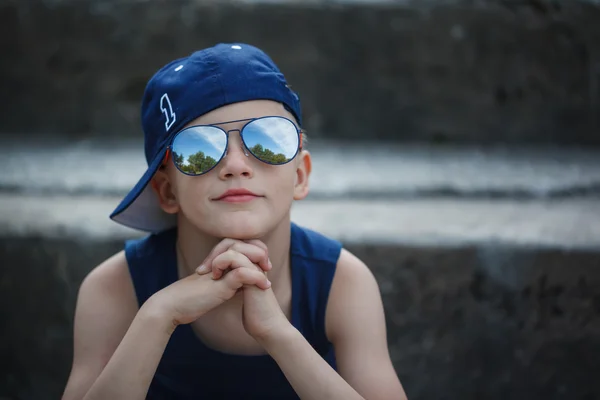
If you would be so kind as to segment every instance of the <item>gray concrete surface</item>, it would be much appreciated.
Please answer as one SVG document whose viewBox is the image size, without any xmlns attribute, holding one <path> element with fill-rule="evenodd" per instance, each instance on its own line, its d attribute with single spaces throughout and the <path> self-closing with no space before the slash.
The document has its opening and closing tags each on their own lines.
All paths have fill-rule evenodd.
<svg viewBox="0 0 600 400">
<path fill-rule="evenodd" d="M 600 249 L 600 199 L 573 199 L 541 202 L 506 200 L 418 200 L 377 201 L 358 200 L 304 201 L 296 203 L 293 208 L 292 217 L 294 221 L 350 244 L 425 246 L 448 248 L 459 248 L 463 246 L 504 245 L 527 248 L 548 248 L 568 250 Z M 141 236 L 140 232 L 123 227 L 109 220 L 108 216 L 120 199 L 109 197 L 28 196 L 5 194 L 0 196 L 0 233 L 10 237 L 34 237 L 97 240 L 115 240 Z"/>
<path fill-rule="evenodd" d="M 347 248 L 367 263 L 379 282 L 385 307 L 390 353 L 397 372 L 411 400 L 439 399 L 492 400 L 551 400 L 594 399 L 600 397 L 600 365 L 597 355 L 600 351 L 600 254 L 597 246 L 593 249 L 515 244 L 515 240 L 507 242 L 476 243 L 465 241 L 454 246 L 373 243 L 346 243 Z M 81 280 L 95 265 L 122 248 L 122 238 L 117 235 L 91 238 L 72 230 L 61 238 L 42 234 L 0 236 L 0 315 L 3 325 L 0 336 L 0 396 L 12 400 L 52 400 L 59 399 L 69 372 L 72 354 L 72 324 L 74 305 Z M 518 232 L 518 220 L 506 223 Z M 546 234 L 542 229 L 536 242 Z"/>
<path fill-rule="evenodd" d="M 139 138 L 139 101 L 144 83 L 159 64 L 214 42 L 244 40 L 263 47 L 274 57 L 302 97 L 310 148 L 315 157 L 311 196 L 293 207 L 294 221 L 342 240 L 347 248 L 366 262 L 377 278 L 383 295 L 392 360 L 411 400 L 437 399 L 492 400 L 587 400 L 600 398 L 600 177 L 600 151 L 560 145 L 600 145 L 600 10 L 598 1 L 415 0 L 411 1 L 236 1 L 189 0 L 152 3 L 129 0 L 34 0 L 26 2 L 0 0 L 0 264 L 0 399 L 47 400 L 59 399 L 71 364 L 73 311 L 80 282 L 94 266 L 123 247 L 123 240 L 141 234 L 112 223 L 107 216 L 145 168 Z M 397 145 L 392 142 L 476 143 L 470 147 Z M 489 148 L 495 141 L 521 145 Z M 527 148 L 523 142 L 559 146 Z M 364 140 L 352 145 L 348 138 Z"/>
<path fill-rule="evenodd" d="M 388 199 L 434 197 L 521 198 L 538 199 L 600 194 L 600 150 L 580 148 L 509 146 L 486 147 L 476 146 L 431 146 L 384 143 L 356 143 L 316 140 L 309 140 L 308 149 L 314 157 L 310 199 Z M 95 139 L 81 140 L 33 136 L 23 140 L 0 136 L 0 167 L 5 173 L 0 175 L 0 192 L 28 193 L 34 195 L 125 195 L 143 173 L 146 167 L 141 139 L 124 141 Z"/>
<path fill-rule="evenodd" d="M 407 243 L 429 245 L 456 245 L 499 241 L 519 245 L 566 247 L 594 247 L 600 243 L 600 150 L 519 147 L 496 149 L 338 143 L 317 141 L 308 145 L 315 163 L 308 200 L 294 204 L 293 219 L 330 235 L 355 243 Z M 121 227 L 108 219 L 110 213 L 145 170 L 146 165 L 141 150 L 142 142 L 106 143 L 96 140 L 72 141 L 46 139 L 24 143 L 12 140 L 0 140 L 0 169 L 6 172 L 0 176 L 0 232 L 11 235 L 33 235 L 71 237 L 82 235 L 92 238 L 124 237 L 137 233 Z"/>
<path fill-rule="evenodd" d="M 297 2 L 222 2 L 190 0 L 152 3 L 130 0 L 75 1 L 71 0 L 35 0 L 23 2 L 5 0 L 0 3 L 0 46 L 4 54 L 0 61 L 0 132 L 39 133 L 67 133 L 73 136 L 135 136 L 139 131 L 139 104 L 144 86 L 151 74 L 168 61 L 217 42 L 243 41 L 263 47 L 285 71 L 291 85 L 300 93 L 307 128 L 315 137 L 362 138 L 433 142 L 472 143 L 512 142 L 600 144 L 599 128 L 600 86 L 600 9 L 598 2 L 578 0 L 477 1 L 455 0 L 368 2 L 337 1 Z"/>
<path fill-rule="evenodd" d="M 315 158 L 312 197 L 293 206 L 293 220 L 341 240 L 347 248 L 366 262 L 379 282 L 386 313 L 389 345 L 393 363 L 411 399 L 545 399 L 591 399 L 600 397 L 598 353 L 600 349 L 600 197 L 597 192 L 600 164 L 597 151 L 565 148 L 466 148 L 324 143 L 314 140 L 310 146 Z M 111 222 L 107 216 L 145 167 L 141 151 L 135 151 L 135 141 L 122 146 L 94 141 L 69 141 L 50 139 L 24 142 L 0 141 L 0 247 L 0 318 L 8 329 L 0 329 L 0 397 L 13 400 L 49 400 L 59 398 L 69 371 L 72 353 L 72 319 L 78 288 L 84 276 L 101 261 L 123 247 L 123 240 L 142 234 Z"/>
</svg>

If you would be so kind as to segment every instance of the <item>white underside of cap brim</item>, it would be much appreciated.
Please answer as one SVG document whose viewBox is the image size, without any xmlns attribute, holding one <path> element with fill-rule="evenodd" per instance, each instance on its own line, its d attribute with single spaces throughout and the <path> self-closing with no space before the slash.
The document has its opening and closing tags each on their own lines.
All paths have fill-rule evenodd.
<svg viewBox="0 0 600 400">
<path fill-rule="evenodd" d="M 113 216 L 112 220 L 116 222 L 132 228 L 155 233 L 174 227 L 177 223 L 177 219 L 176 215 L 167 213 L 163 211 L 154 192 L 149 184 L 148 184 L 137 198 L 123 211 L 117 215 Z"/>
</svg>

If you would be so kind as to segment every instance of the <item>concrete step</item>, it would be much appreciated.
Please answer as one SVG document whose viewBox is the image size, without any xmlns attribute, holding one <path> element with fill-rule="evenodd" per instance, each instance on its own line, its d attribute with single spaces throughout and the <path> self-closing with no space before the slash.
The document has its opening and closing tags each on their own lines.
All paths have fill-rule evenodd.
<svg viewBox="0 0 600 400">
<path fill-rule="evenodd" d="M 598 199 L 577 198 L 542 201 L 427 199 L 423 200 L 358 200 L 304 201 L 295 203 L 292 210 L 292 219 L 298 223 L 350 244 L 420 246 L 459 248 L 466 246 L 508 246 L 516 248 L 551 248 L 559 250 L 600 250 L 600 203 Z M 116 224 L 107 218 L 120 198 L 93 196 L 30 196 L 18 194 L 0 194 L 0 232 L 7 237 L 75 238 L 82 240 L 117 240 L 144 234 Z"/>
<path fill-rule="evenodd" d="M 380 285 L 386 311 L 389 344 L 394 365 L 411 399 L 592 399 L 600 396 L 598 352 L 600 347 L 600 201 L 596 188 L 600 173 L 600 158 L 595 151 L 571 148 L 475 148 L 373 145 L 313 141 L 309 144 L 315 159 L 312 195 L 306 200 L 293 204 L 293 221 L 338 239 L 370 266 Z M 45 400 L 59 398 L 68 374 L 72 351 L 72 317 L 79 284 L 90 269 L 121 248 L 125 239 L 142 234 L 110 222 L 108 215 L 145 168 L 138 142 L 62 141 L 50 138 L 19 143 L 12 140 L 0 141 L 0 258 L 0 317 L 7 329 L 0 329 L 0 387 L 0 398 Z"/>
<path fill-rule="evenodd" d="M 536 147 L 519 146 L 503 147 L 398 145 L 391 143 L 359 143 L 316 140 L 309 142 L 308 148 L 313 157 L 310 200 L 341 198 L 346 199 L 467 198 L 546 199 L 600 194 L 600 151 L 582 148 Z M 132 139 L 125 141 L 93 139 L 73 140 L 56 137 L 33 137 L 31 141 L 0 136 L 0 168 L 7 173 L 0 175 L 0 192 L 24 193 L 34 195 L 83 195 L 124 196 L 141 176 L 147 167 L 143 154 L 143 142 Z"/>
<path fill-rule="evenodd" d="M 576 198 L 541 201 L 432 199 L 426 200 L 366 201 L 302 201 L 294 207 L 293 218 L 297 222 L 342 240 L 347 248 L 368 263 L 379 282 L 386 311 L 389 346 L 393 363 L 411 399 L 592 399 L 600 395 L 598 354 L 600 341 L 600 201 Z M 59 399 L 68 374 L 72 352 L 72 321 L 76 294 L 82 279 L 93 266 L 122 248 L 123 239 L 139 235 L 108 222 L 107 215 L 117 198 L 105 197 L 28 196 L 20 194 L 1 194 L 0 201 L 0 312 L 4 327 L 0 343 L 0 395 L 10 399 Z"/>
<path fill-rule="evenodd" d="M 291 85 L 300 93 L 308 131 L 315 137 L 434 142 L 511 142 L 600 144 L 600 54 L 597 44 L 600 40 L 600 8 L 596 0 L 387 1 L 235 1 L 187 0 L 152 4 L 135 0 L 62 0 L 21 2 L 5 0 L 0 2 L 0 45 L 4 54 L 0 59 L 0 130 L 27 136 L 32 133 L 69 133 L 72 137 L 105 136 L 123 137 L 139 135 L 139 103 L 147 79 L 166 62 L 219 42 L 245 41 L 265 49 L 285 72 Z"/>
</svg>

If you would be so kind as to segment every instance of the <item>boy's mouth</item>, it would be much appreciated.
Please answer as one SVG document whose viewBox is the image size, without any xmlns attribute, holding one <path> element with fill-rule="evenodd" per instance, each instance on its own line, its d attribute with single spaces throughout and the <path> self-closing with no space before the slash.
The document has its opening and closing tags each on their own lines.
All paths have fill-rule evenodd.
<svg viewBox="0 0 600 400">
<path fill-rule="evenodd" d="M 238 189 L 230 189 L 225 192 L 218 197 L 214 199 L 214 200 L 232 203 L 239 203 L 248 202 L 260 197 L 262 197 L 246 189 L 240 188 Z"/>
</svg>

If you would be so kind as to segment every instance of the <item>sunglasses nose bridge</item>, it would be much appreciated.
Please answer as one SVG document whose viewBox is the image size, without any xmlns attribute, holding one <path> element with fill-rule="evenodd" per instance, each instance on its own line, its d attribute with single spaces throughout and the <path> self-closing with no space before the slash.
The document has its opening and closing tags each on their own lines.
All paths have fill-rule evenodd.
<svg viewBox="0 0 600 400">
<path fill-rule="evenodd" d="M 229 150 L 229 148 L 232 144 L 230 140 L 230 133 L 232 132 L 236 132 L 238 133 L 239 141 L 239 145 L 242 151 L 246 157 L 250 157 L 247 149 L 243 141 L 242 133 L 242 129 L 232 129 L 226 131 L 227 139 L 227 148 L 226 146 L 224 157 L 228 155 L 227 154 Z"/>
</svg>

